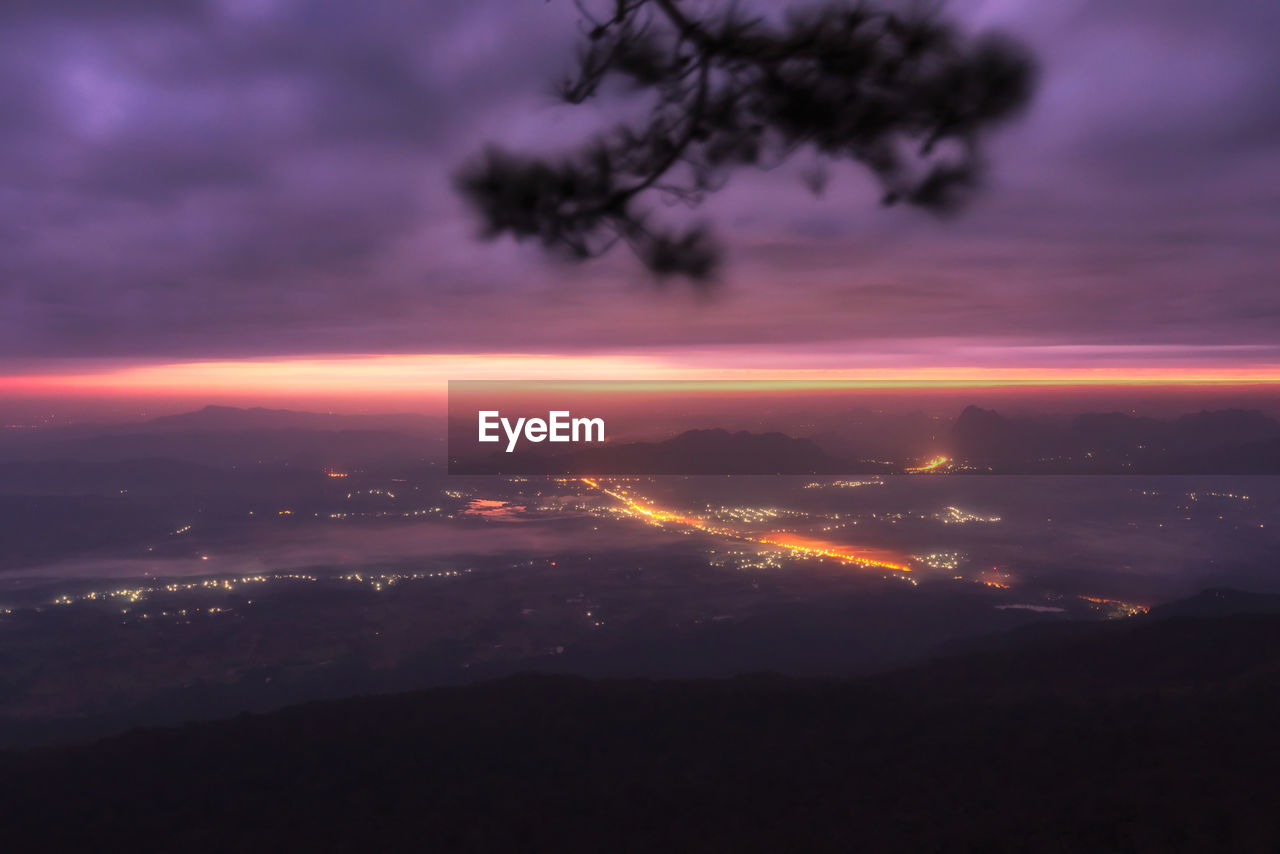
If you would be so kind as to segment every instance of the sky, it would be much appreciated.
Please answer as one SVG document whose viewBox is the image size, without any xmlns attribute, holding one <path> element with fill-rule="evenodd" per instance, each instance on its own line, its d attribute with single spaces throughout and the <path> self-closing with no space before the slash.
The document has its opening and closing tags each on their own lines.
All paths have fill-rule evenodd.
<svg viewBox="0 0 1280 854">
<path fill-rule="evenodd" d="M 993 371 L 1180 377 L 1211 375 L 1280 378 L 1280 54 L 1274 50 L 1280 4 L 1246 0 L 958 0 L 946 12 L 968 31 L 1003 30 L 1029 45 L 1041 65 L 1041 86 L 1026 116 L 990 138 L 990 184 L 962 218 L 942 222 L 918 211 L 881 208 L 869 179 L 854 166 L 837 168 L 823 198 L 804 189 L 805 156 L 768 173 L 741 172 L 702 208 L 727 246 L 727 269 L 709 298 L 675 280 L 659 287 L 625 251 L 579 266 L 549 259 L 533 246 L 477 240 L 479 224 L 449 187 L 452 173 L 489 143 L 550 153 L 568 149 L 627 110 L 617 99 L 576 107 L 556 103 L 551 88 L 572 65 L 578 14 L 569 0 L 314 0 L 15 0 L 0 9 L 0 394 L 71 390 L 159 372 L 190 389 L 223 367 L 220 383 L 250 383 L 287 365 L 371 364 L 387 353 L 418 357 L 436 379 L 557 371 L 577 376 L 621 366 L 635 376 L 694 367 L 866 372 Z"/>
</svg>

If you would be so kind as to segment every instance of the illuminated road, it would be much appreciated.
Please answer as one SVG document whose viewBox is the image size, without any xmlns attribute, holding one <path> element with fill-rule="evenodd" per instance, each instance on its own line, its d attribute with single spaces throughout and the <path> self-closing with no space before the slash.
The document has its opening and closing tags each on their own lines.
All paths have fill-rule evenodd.
<svg viewBox="0 0 1280 854">
<path fill-rule="evenodd" d="M 906 473 L 925 473 L 935 471 L 950 462 L 949 458 L 945 456 L 937 456 L 918 466 L 904 468 Z"/>
<path fill-rule="evenodd" d="M 870 554 L 867 550 L 787 533 L 775 533 L 755 535 L 712 524 L 701 518 L 684 515 L 645 503 L 626 494 L 609 488 L 591 478 L 581 478 L 582 483 L 600 491 L 620 502 L 632 513 L 657 523 L 669 523 L 740 541 L 775 547 L 803 557 L 831 558 L 849 564 L 893 570 L 899 572 L 911 572 L 911 567 L 882 553 Z"/>
<path fill-rule="evenodd" d="M 788 532 L 752 533 L 659 507 L 645 499 L 609 487 L 592 478 L 580 478 L 582 483 L 605 494 L 621 503 L 627 512 L 658 525 L 667 524 L 704 532 L 730 540 L 775 548 L 800 557 L 833 559 L 842 563 L 902 573 L 913 572 L 905 558 L 888 551 L 837 543 Z M 1095 596 L 1079 595 L 1079 599 L 1102 611 L 1108 618 L 1138 615 L 1148 611 L 1148 606 Z M 1011 590 L 1016 584 L 1011 572 L 993 567 L 968 579 L 997 590 Z M 979 515 L 948 506 L 947 513 L 935 516 L 945 522 L 960 521 L 999 522 L 1001 517 Z M 934 470 L 950 461 L 944 456 L 928 461 L 920 470 Z"/>
</svg>

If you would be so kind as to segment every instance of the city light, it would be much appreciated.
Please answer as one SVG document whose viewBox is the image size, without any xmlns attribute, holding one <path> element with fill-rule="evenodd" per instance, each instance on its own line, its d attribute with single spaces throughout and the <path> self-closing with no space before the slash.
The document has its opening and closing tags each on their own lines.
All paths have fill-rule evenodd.
<svg viewBox="0 0 1280 854">
<path fill-rule="evenodd" d="M 904 471 L 910 473 L 927 473 L 936 471 L 944 466 L 950 461 L 948 457 L 938 455 L 919 465 L 906 467 Z"/>
</svg>

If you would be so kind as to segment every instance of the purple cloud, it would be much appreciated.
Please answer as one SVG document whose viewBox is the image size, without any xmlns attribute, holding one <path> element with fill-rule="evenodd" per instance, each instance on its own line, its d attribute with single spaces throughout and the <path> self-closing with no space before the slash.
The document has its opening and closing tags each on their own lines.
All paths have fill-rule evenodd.
<svg viewBox="0 0 1280 854">
<path fill-rule="evenodd" d="M 951 11 L 971 27 L 1001 27 L 1030 44 L 1043 64 L 1043 87 L 1028 117 L 993 140 L 993 184 L 961 220 L 941 224 L 911 211 L 880 209 L 871 183 L 854 169 L 837 170 L 823 199 L 814 200 L 799 181 L 802 160 L 768 174 L 741 175 L 700 212 L 715 219 L 728 251 L 725 287 L 709 302 L 671 286 L 660 292 L 627 256 L 571 267 L 545 259 L 535 248 L 475 242 L 476 224 L 449 188 L 450 172 L 488 141 L 554 152 L 626 112 L 620 100 L 576 108 L 555 104 L 550 88 L 571 61 L 578 26 L 572 2 L 431 4 L 252 1 L 83 2 L 6 3 L 0 17 L 0 358 L 246 356 L 296 353 L 609 349 L 706 345 L 829 346 L 834 353 L 892 349 L 895 341 L 1024 346 L 1056 344 L 1194 346 L 1268 344 L 1280 334 L 1280 252 L 1273 237 L 1280 229 L 1280 64 L 1269 37 L 1280 28 L 1276 4 L 1085 0 L 1070 4 L 966 0 Z"/>
</svg>

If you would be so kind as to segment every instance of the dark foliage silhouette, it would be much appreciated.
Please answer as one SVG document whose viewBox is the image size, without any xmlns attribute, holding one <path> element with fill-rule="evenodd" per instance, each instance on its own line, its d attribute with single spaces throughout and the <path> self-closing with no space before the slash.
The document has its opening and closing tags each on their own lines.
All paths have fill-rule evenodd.
<svg viewBox="0 0 1280 854">
<path fill-rule="evenodd" d="M 459 171 L 455 185 L 482 215 L 486 236 L 538 240 L 545 248 L 579 259 L 596 257 L 623 241 L 657 275 L 683 274 L 698 283 L 711 280 L 721 259 L 721 250 L 706 224 L 678 228 L 654 222 L 642 199 L 657 197 L 668 203 L 696 207 L 741 167 L 773 168 L 804 148 L 816 153 L 819 165 L 805 180 L 816 194 L 826 185 L 826 162 L 852 159 L 871 171 L 882 188 L 884 204 L 906 203 L 941 214 L 957 211 L 977 187 L 984 167 L 982 133 L 1014 115 L 1028 102 L 1034 87 L 1034 63 L 1026 49 L 1001 35 L 964 36 L 931 10 L 906 13 L 838 3 L 787 13 L 780 23 L 747 15 L 732 4 L 699 18 L 678 0 L 615 0 L 605 14 L 597 14 L 581 2 L 584 36 L 575 73 L 561 84 L 559 94 L 575 105 L 594 97 L 611 78 L 652 95 L 648 116 L 636 124 L 623 123 L 556 161 L 493 148 Z"/>
</svg>

